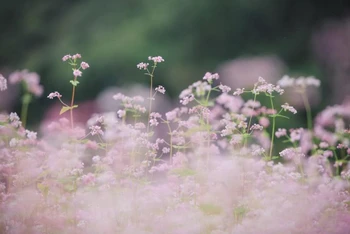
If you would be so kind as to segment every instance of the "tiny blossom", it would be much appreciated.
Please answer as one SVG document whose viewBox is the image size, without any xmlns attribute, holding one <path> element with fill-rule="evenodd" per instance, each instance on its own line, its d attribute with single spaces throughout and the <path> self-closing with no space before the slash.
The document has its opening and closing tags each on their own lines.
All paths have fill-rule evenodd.
<svg viewBox="0 0 350 234">
<path fill-rule="evenodd" d="M 62 96 L 62 95 L 56 91 L 51 93 L 46 97 L 50 99 L 56 98 L 54 97 L 61 98 Z"/>
<path fill-rule="evenodd" d="M 96 155 L 97 156 L 93 156 L 92 160 L 95 164 L 96 163 L 100 162 L 101 159 L 100 156 Z"/>
<path fill-rule="evenodd" d="M 343 144 L 339 143 L 337 146 L 338 149 L 342 149 L 347 147 Z"/>
<path fill-rule="evenodd" d="M 7 81 L 0 73 L 0 91 L 3 91 L 7 89 Z"/>
<path fill-rule="evenodd" d="M 17 121 L 21 120 L 20 119 L 17 114 L 18 113 L 12 112 L 11 111 L 9 118 L 11 122 Z"/>
<path fill-rule="evenodd" d="M 192 94 L 190 95 L 185 97 L 181 100 L 180 101 L 181 104 L 186 105 L 192 101 L 194 100 L 194 95 Z"/>
<path fill-rule="evenodd" d="M 172 120 L 176 119 L 177 115 L 177 111 L 178 111 L 176 108 L 175 110 L 168 112 L 165 114 L 168 121 L 172 121 Z"/>
<path fill-rule="evenodd" d="M 327 150 L 323 152 L 323 156 L 327 158 L 330 157 L 334 156 L 333 155 L 333 152 L 329 150 Z"/>
<path fill-rule="evenodd" d="M 82 72 L 80 70 L 76 69 L 73 70 L 73 75 L 76 77 L 80 76 L 81 77 L 82 76 Z"/>
<path fill-rule="evenodd" d="M 237 95 L 238 96 L 244 93 L 244 89 L 246 88 L 239 89 L 241 88 L 237 88 L 235 92 L 234 91 L 233 95 Z"/>
<path fill-rule="evenodd" d="M 170 152 L 170 148 L 166 147 L 165 146 L 162 150 L 163 153 L 165 154 Z"/>
<path fill-rule="evenodd" d="M 31 132 L 33 131 L 26 130 L 26 134 L 28 139 L 33 140 L 37 139 L 37 133 L 35 132 Z"/>
<path fill-rule="evenodd" d="M 287 133 L 286 129 L 283 128 L 279 128 L 276 132 L 275 134 L 277 138 L 279 138 L 283 136 L 286 136 L 287 134 Z"/>
<path fill-rule="evenodd" d="M 231 91 L 231 88 L 225 85 L 220 84 L 218 87 L 222 92 L 227 93 Z"/>
<path fill-rule="evenodd" d="M 9 146 L 12 147 L 16 147 L 18 144 L 19 142 L 20 141 L 15 138 L 12 138 L 9 143 Z"/>
<path fill-rule="evenodd" d="M 164 87 L 160 85 L 156 88 L 155 87 L 155 91 L 157 91 L 163 94 L 165 94 L 165 90 L 166 91 Z"/>
<path fill-rule="evenodd" d="M 297 112 L 297 110 L 293 107 L 291 106 L 287 103 L 283 104 L 285 105 L 281 105 L 281 106 L 285 111 L 289 111 L 293 113 L 294 114 L 298 113 Z"/>
<path fill-rule="evenodd" d="M 263 130 L 263 126 L 262 126 L 258 124 L 253 124 L 250 129 L 251 131 L 256 130 L 261 130 L 259 131 Z"/>
<path fill-rule="evenodd" d="M 263 117 L 259 119 L 259 124 L 266 128 L 267 127 L 269 126 L 270 122 L 268 118 L 264 117 Z"/>
<path fill-rule="evenodd" d="M 76 60 L 74 59 L 81 58 L 81 55 L 77 53 L 78 54 L 73 55 L 72 58 L 72 59 Z"/>
<path fill-rule="evenodd" d="M 159 63 L 164 62 L 164 60 L 161 56 L 157 56 L 153 57 L 149 56 L 148 59 L 149 60 L 151 60 L 155 63 Z"/>
<path fill-rule="evenodd" d="M 72 58 L 72 56 L 68 54 L 68 55 L 63 56 L 62 61 L 66 61 L 71 58 Z"/>
<path fill-rule="evenodd" d="M 134 125 L 135 129 L 142 129 L 146 128 L 145 124 L 141 122 L 137 123 Z"/>
<path fill-rule="evenodd" d="M 149 63 L 145 63 L 141 62 L 142 63 L 137 64 L 137 68 L 141 70 L 147 70 L 147 68 L 149 65 Z"/>
<path fill-rule="evenodd" d="M 88 63 L 84 62 L 81 62 L 81 68 L 84 70 L 90 67 Z"/>
<path fill-rule="evenodd" d="M 329 146 L 330 145 L 326 142 L 320 142 L 319 147 L 322 148 L 328 148 Z"/>
<path fill-rule="evenodd" d="M 208 72 L 204 75 L 203 80 L 206 80 L 210 83 L 212 83 L 213 80 L 215 80 L 219 79 L 219 77 L 218 73 L 215 73 L 213 74 L 209 72 Z"/>
<path fill-rule="evenodd" d="M 126 111 L 124 110 L 118 110 L 117 113 L 118 117 L 121 118 L 125 116 L 126 115 Z"/>
<path fill-rule="evenodd" d="M 312 86 L 319 87 L 320 85 L 320 80 L 319 80 L 312 76 L 308 77 L 300 77 L 296 79 L 288 76 L 286 75 L 284 76 L 276 83 L 282 87 L 300 87 L 304 88 L 308 86 Z"/>
<path fill-rule="evenodd" d="M 97 134 L 99 135 L 103 135 L 103 132 L 100 126 L 96 125 L 92 125 L 94 126 L 90 126 L 89 129 L 91 130 L 90 133 L 92 136 Z"/>
</svg>

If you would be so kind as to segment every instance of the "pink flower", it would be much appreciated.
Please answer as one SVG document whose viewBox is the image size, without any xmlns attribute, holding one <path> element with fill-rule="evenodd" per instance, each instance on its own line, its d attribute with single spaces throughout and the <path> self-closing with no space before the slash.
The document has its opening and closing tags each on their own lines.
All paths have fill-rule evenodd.
<svg viewBox="0 0 350 234">
<path fill-rule="evenodd" d="M 258 124 L 253 124 L 250 129 L 251 131 L 256 130 L 261 130 L 259 131 L 263 130 L 263 126 L 262 126 Z"/>
<path fill-rule="evenodd" d="M 289 111 L 293 113 L 294 114 L 298 113 L 297 112 L 297 110 L 293 107 L 291 106 L 287 103 L 286 103 L 283 105 L 280 106 L 285 110 L 283 111 Z"/>
<path fill-rule="evenodd" d="M 88 63 L 84 62 L 81 62 L 81 68 L 84 70 L 90 67 Z"/>
<path fill-rule="evenodd" d="M 267 127 L 269 126 L 270 122 L 268 118 L 264 117 L 263 117 L 259 119 L 259 124 L 266 128 Z"/>
<path fill-rule="evenodd" d="M 286 136 L 287 134 L 287 133 L 286 129 L 283 128 L 279 128 L 278 131 L 277 130 L 275 134 L 277 138 L 279 138 L 283 136 Z"/>
<path fill-rule="evenodd" d="M 81 77 L 82 76 L 82 72 L 80 70 L 76 69 L 73 70 L 73 75 L 76 77 L 80 76 Z"/>
<path fill-rule="evenodd" d="M 46 97 L 50 99 L 56 98 L 54 97 L 61 98 L 62 96 L 62 95 L 56 91 L 51 93 Z"/>
<path fill-rule="evenodd" d="M 89 127 L 90 131 L 91 129 L 90 133 L 92 136 L 98 134 L 98 135 L 102 135 L 104 134 L 100 126 L 96 125 Z"/>
<path fill-rule="evenodd" d="M 149 60 L 151 60 L 155 63 L 159 63 L 164 62 L 164 60 L 161 56 L 157 56 L 153 57 L 149 56 L 148 59 Z"/>
<path fill-rule="evenodd" d="M 76 54 L 72 56 L 72 59 L 76 60 L 77 58 L 81 58 L 81 55 L 80 54 Z"/>
<path fill-rule="evenodd" d="M 208 72 L 204 75 L 203 80 L 207 80 L 209 83 L 213 83 L 212 82 L 214 79 L 216 80 L 220 78 L 219 77 L 218 73 L 215 73 L 213 74 L 209 72 Z"/>
<path fill-rule="evenodd" d="M 165 90 L 166 91 L 164 87 L 160 85 L 156 88 L 155 87 L 155 91 L 157 91 L 163 94 L 165 94 Z"/>
<path fill-rule="evenodd" d="M 149 66 L 149 63 L 145 63 L 141 62 L 142 63 L 137 64 L 137 68 L 141 70 L 147 70 L 148 64 Z"/>
<path fill-rule="evenodd" d="M 68 55 L 63 56 L 62 61 L 66 61 L 71 58 L 72 58 L 72 56 L 68 54 Z"/>
<path fill-rule="evenodd" d="M 7 89 L 7 81 L 0 73 L 0 91 L 3 91 Z"/>
<path fill-rule="evenodd" d="M 225 85 L 220 84 L 218 87 L 223 93 L 227 93 L 231 91 L 231 88 Z"/>
<path fill-rule="evenodd" d="M 246 88 L 239 89 L 241 88 L 237 88 L 235 92 L 234 91 L 233 95 L 238 95 L 236 96 L 243 94 L 244 93 L 244 89 Z"/>
</svg>

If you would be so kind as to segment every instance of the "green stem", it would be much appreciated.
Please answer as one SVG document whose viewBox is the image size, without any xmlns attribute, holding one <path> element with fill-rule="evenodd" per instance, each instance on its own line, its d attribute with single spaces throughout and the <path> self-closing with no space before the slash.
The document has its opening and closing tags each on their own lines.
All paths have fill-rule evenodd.
<svg viewBox="0 0 350 234">
<path fill-rule="evenodd" d="M 28 111 L 30 100 L 28 100 L 28 94 L 30 97 L 30 94 L 26 93 L 24 97 L 23 98 L 22 106 L 21 111 L 21 119 L 23 128 L 26 128 L 26 124 L 27 120 Z"/>
<path fill-rule="evenodd" d="M 74 85 L 73 84 L 72 93 L 71 103 L 70 108 L 71 106 L 70 113 L 71 126 L 72 130 L 74 128 L 74 124 L 73 111 L 74 100 L 75 96 L 75 92 L 76 86 Z M 75 82 L 77 78 L 77 77 L 75 75 L 74 80 Z"/>
<path fill-rule="evenodd" d="M 312 124 L 312 117 L 311 108 L 305 91 L 304 90 L 301 94 L 304 104 L 307 115 L 307 126 L 310 131 L 311 131 L 313 127 Z"/>
<path fill-rule="evenodd" d="M 272 128 L 271 137 L 270 152 L 269 151 L 270 160 L 272 160 L 272 154 L 274 141 L 275 131 L 275 124 L 276 126 L 275 118 L 277 117 L 273 116 L 272 119 Z M 270 97 L 271 108 L 274 110 L 274 106 L 271 94 Z"/>
</svg>

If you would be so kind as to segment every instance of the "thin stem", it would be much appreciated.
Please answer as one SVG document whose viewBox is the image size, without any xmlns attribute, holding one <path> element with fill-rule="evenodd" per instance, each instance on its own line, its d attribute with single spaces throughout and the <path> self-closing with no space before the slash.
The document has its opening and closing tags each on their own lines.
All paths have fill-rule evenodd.
<svg viewBox="0 0 350 234">
<path fill-rule="evenodd" d="M 313 127 L 312 124 L 312 117 L 311 108 L 307 97 L 306 94 L 305 90 L 303 90 L 301 94 L 304 104 L 307 115 L 307 126 L 310 131 L 311 131 Z"/>
<path fill-rule="evenodd" d="M 270 160 L 272 160 L 272 154 L 274 141 L 275 131 L 275 124 L 276 126 L 275 119 L 277 117 L 273 116 L 272 123 L 271 141 L 270 148 L 269 157 L 270 155 Z M 274 110 L 274 106 L 271 94 L 270 97 L 271 108 Z"/>
<path fill-rule="evenodd" d="M 28 109 L 30 101 L 26 100 L 27 99 L 26 96 L 31 94 L 25 94 L 24 98 L 23 99 L 21 111 L 21 119 L 23 128 L 27 127 L 26 126 L 28 111 Z"/>
<path fill-rule="evenodd" d="M 73 84 L 72 93 L 71 103 L 70 108 L 71 106 L 70 113 L 71 126 L 72 130 L 74 128 L 74 124 L 73 111 L 74 100 L 75 96 L 75 92 L 76 86 L 74 85 Z M 75 75 L 74 80 L 75 82 L 77 78 L 77 77 Z"/>
</svg>

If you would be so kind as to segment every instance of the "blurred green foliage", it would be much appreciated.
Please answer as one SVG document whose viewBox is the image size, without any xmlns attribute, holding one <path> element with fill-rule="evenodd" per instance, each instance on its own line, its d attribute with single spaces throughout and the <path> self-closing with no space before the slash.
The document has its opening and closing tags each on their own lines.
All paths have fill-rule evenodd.
<svg viewBox="0 0 350 234">
<path fill-rule="evenodd" d="M 92 68 L 84 72 L 77 94 L 77 100 L 92 99 L 104 88 L 111 85 L 122 85 L 132 82 L 148 83 L 147 79 L 136 68 L 137 63 L 146 60 L 148 55 L 162 55 L 167 62 L 156 71 L 156 83 L 164 85 L 172 97 L 192 82 L 202 77 L 206 71 L 213 71 L 221 62 L 242 55 L 276 54 L 286 61 L 290 69 L 304 71 L 318 75 L 320 71 L 310 52 L 310 34 L 324 19 L 341 17 L 349 10 L 350 2 L 343 0 L 335 0 L 331 2 L 326 0 L 204 0 L 150 0 L 146 1 L 136 0 L 53 0 L 49 1 L 39 0 L 14 0 L 2 2 L 0 10 L 0 69 L 14 70 L 27 68 L 40 74 L 45 88 L 45 96 L 36 102 L 40 104 L 36 110 L 40 114 L 44 107 L 48 105 L 47 94 L 52 91 L 58 91 L 67 96 L 70 92 L 71 69 L 60 60 L 64 54 L 81 53 L 84 61 L 88 62 Z"/>
</svg>

